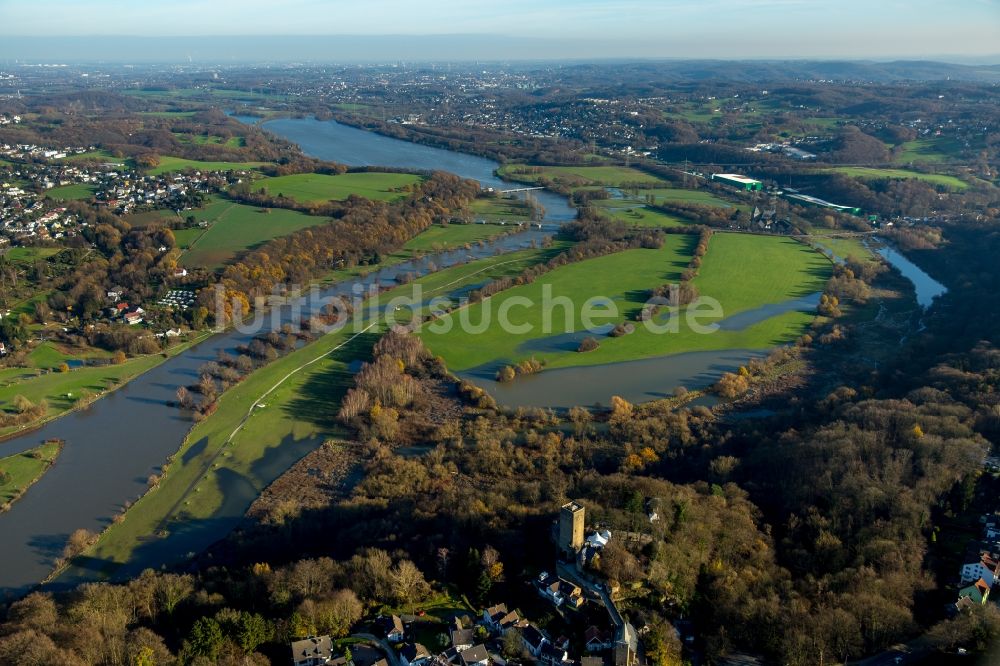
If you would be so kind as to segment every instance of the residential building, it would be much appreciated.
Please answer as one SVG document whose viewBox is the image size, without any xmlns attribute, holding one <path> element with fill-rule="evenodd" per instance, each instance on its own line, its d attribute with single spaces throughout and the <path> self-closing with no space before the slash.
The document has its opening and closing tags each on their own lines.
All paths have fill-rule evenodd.
<svg viewBox="0 0 1000 666">
<path fill-rule="evenodd" d="M 453 628 L 450 631 L 451 646 L 458 652 L 472 648 L 474 641 L 474 633 L 473 629 Z"/>
<path fill-rule="evenodd" d="M 962 566 L 960 579 L 963 584 L 982 579 L 992 588 L 1000 574 L 1000 562 L 987 552 L 980 552 L 978 560 L 964 564 Z"/>
<path fill-rule="evenodd" d="M 508 614 L 507 607 L 503 604 L 498 604 L 483 611 L 483 621 L 489 630 L 495 632 L 499 631 L 501 622 Z"/>
<path fill-rule="evenodd" d="M 490 657 L 484 645 L 480 644 L 473 647 L 467 648 L 459 653 L 459 659 L 461 666 L 489 666 L 490 662 Z"/>
<path fill-rule="evenodd" d="M 534 657 L 539 657 L 545 644 L 548 642 L 544 635 L 538 628 L 531 624 L 529 624 L 521 630 L 521 636 L 525 649 Z"/>
<path fill-rule="evenodd" d="M 412 643 L 404 646 L 400 651 L 400 660 L 403 666 L 419 666 L 431 659 L 431 655 L 425 646 L 419 643 Z"/>
<path fill-rule="evenodd" d="M 379 624 L 384 636 L 385 640 L 391 643 L 397 643 L 403 641 L 405 636 L 405 629 L 402 621 L 400 617 L 394 614 L 387 617 L 383 616 L 380 620 Z"/>
<path fill-rule="evenodd" d="M 585 649 L 589 652 L 598 652 L 613 648 L 615 642 L 612 634 L 594 625 L 588 627 L 584 634 L 584 643 Z"/>
<path fill-rule="evenodd" d="M 970 598 L 974 603 L 982 605 L 986 603 L 990 592 L 990 587 L 983 579 L 979 579 L 974 583 L 964 588 L 959 591 L 959 599 L 966 597 Z"/>
<path fill-rule="evenodd" d="M 538 657 L 540 663 L 549 666 L 558 666 L 570 661 L 567 653 L 565 649 L 559 648 L 548 642 L 544 644 Z"/>
<path fill-rule="evenodd" d="M 318 637 L 309 637 L 305 639 L 292 642 L 291 647 L 292 657 L 294 666 L 325 666 L 331 663 L 333 659 L 333 643 L 330 636 L 322 636 Z"/>
</svg>

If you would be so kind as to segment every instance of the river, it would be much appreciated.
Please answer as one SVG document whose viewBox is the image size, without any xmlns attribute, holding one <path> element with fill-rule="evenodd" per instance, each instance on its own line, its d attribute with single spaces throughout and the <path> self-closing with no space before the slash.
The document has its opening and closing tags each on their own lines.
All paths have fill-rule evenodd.
<svg viewBox="0 0 1000 666">
<path fill-rule="evenodd" d="M 82 528 L 97 532 L 103 530 L 123 505 L 144 493 L 149 475 L 159 472 L 166 458 L 176 452 L 192 424 L 169 404 L 179 387 L 197 381 L 199 366 L 249 341 L 251 335 L 229 330 L 209 338 L 83 409 L 51 422 L 32 432 L 0 444 L 0 455 L 10 455 L 32 447 L 51 437 L 67 442 L 56 464 L 7 512 L 0 515 L 0 592 L 17 595 L 47 576 L 72 531 Z M 562 407 L 571 404 L 607 404 L 613 393 L 635 401 L 660 397 L 679 385 L 695 388 L 712 382 L 722 371 L 734 368 L 756 353 L 747 349 L 677 355 L 609 367 L 575 368 L 549 371 L 522 383 L 502 387 L 477 376 L 504 403 Z M 305 119 L 282 119 L 263 123 L 264 128 L 299 144 L 307 154 L 352 165 L 377 165 L 424 170 L 445 170 L 499 189 L 510 187 L 493 174 L 498 164 L 490 160 L 393 139 L 336 123 Z M 548 192 L 535 192 L 536 199 L 546 208 L 546 229 L 533 229 L 470 249 L 441 253 L 374 272 L 362 279 L 323 290 L 315 303 L 305 298 L 300 301 L 302 315 L 316 311 L 332 294 L 351 294 L 356 285 L 392 284 L 399 273 L 427 274 L 432 261 L 439 268 L 526 247 L 552 233 L 552 229 L 576 216 L 564 198 Z M 218 525 L 232 527 L 255 496 L 254 490 L 240 487 L 228 498 Z M 275 459 L 266 461 L 276 476 L 307 452 L 301 447 L 278 447 Z M 143 549 L 145 561 L 132 565 L 159 566 L 169 553 L 152 542 Z M 204 548 L 226 533 L 223 528 L 188 541 L 193 549 Z M 295 319 L 291 306 L 276 309 L 282 322 Z"/>
</svg>

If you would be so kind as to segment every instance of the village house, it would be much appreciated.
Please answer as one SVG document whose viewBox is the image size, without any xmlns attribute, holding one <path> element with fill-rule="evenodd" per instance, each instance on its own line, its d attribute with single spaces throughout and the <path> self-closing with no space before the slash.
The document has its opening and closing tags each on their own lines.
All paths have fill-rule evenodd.
<svg viewBox="0 0 1000 666">
<path fill-rule="evenodd" d="M 591 625 L 584 633 L 584 647 L 589 652 L 598 652 L 610 649 L 614 646 L 614 636 L 609 632 L 601 629 L 595 625 Z"/>
<path fill-rule="evenodd" d="M 384 616 L 380 618 L 378 624 L 381 630 L 384 639 L 390 643 L 398 643 L 404 641 L 405 631 L 404 624 L 398 615 L 393 614 L 388 617 Z"/>
<path fill-rule="evenodd" d="M 294 666 L 326 666 L 332 663 L 333 657 L 333 643 L 330 636 L 322 636 L 318 637 L 309 637 L 305 639 L 292 642 L 291 647 L 292 657 Z"/>
<path fill-rule="evenodd" d="M 431 659 L 431 655 L 425 646 L 419 643 L 412 643 L 404 646 L 399 653 L 402 666 L 419 666 Z"/>
<path fill-rule="evenodd" d="M 563 664 L 571 663 L 566 650 L 546 641 L 543 645 L 539 657 L 539 662 L 547 666 L 559 666 Z"/>
<path fill-rule="evenodd" d="M 521 630 L 521 636 L 522 642 L 525 648 L 533 657 L 537 658 L 541 655 L 543 647 L 549 642 L 541 631 L 534 624 L 529 624 Z"/>
<path fill-rule="evenodd" d="M 548 573 L 542 572 L 536 582 L 536 588 L 541 596 L 545 598 L 558 607 L 564 604 L 577 608 L 581 606 L 584 602 L 582 591 L 578 586 L 561 578 L 552 577 Z"/>
<path fill-rule="evenodd" d="M 483 622 L 489 631 L 496 633 L 500 631 L 500 623 L 508 614 L 507 607 L 503 604 L 498 604 L 488 608 L 483 611 Z"/>
<path fill-rule="evenodd" d="M 459 653 L 459 659 L 461 666 L 489 666 L 491 659 L 484 645 L 480 644 L 473 647 L 467 648 Z"/>
<path fill-rule="evenodd" d="M 964 588 L 959 591 L 959 597 L 960 601 L 964 597 L 968 597 L 973 602 L 980 605 L 985 604 L 988 598 L 990 591 L 990 587 L 982 578 L 970 585 Z"/>
<path fill-rule="evenodd" d="M 454 627 L 450 629 L 450 636 L 451 646 L 458 652 L 471 648 L 474 641 L 474 631 L 471 629 L 458 628 Z"/>
</svg>

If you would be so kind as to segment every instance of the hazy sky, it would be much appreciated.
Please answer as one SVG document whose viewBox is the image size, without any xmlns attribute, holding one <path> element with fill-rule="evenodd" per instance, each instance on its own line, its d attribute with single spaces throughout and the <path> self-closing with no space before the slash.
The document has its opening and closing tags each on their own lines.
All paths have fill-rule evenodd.
<svg viewBox="0 0 1000 666">
<path fill-rule="evenodd" d="M 0 0 L 0 36 L 79 35 L 416 35 L 477 34 L 550 40 L 563 45 L 564 57 L 587 57 L 590 41 L 600 55 L 687 57 L 744 57 L 809 56 L 847 58 L 958 55 L 991 55 L 1000 53 L 1000 0 L 420 0 Z"/>
</svg>

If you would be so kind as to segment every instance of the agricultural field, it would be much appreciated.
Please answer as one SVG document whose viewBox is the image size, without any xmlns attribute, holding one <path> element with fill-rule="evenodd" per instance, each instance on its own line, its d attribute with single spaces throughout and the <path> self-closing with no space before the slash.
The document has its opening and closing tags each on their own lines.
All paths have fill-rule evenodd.
<svg viewBox="0 0 1000 666">
<path fill-rule="evenodd" d="M 524 333 L 505 332 L 494 325 L 481 334 L 465 332 L 455 325 L 448 333 L 436 334 L 425 328 L 422 337 L 431 349 L 443 356 L 452 370 L 461 371 L 519 361 L 534 356 L 549 367 L 602 364 L 693 351 L 728 349 L 764 349 L 792 341 L 804 332 L 816 313 L 798 309 L 767 316 L 767 309 L 744 327 L 699 335 L 682 320 L 677 332 L 656 334 L 639 325 L 635 333 L 615 339 L 599 333 L 600 349 L 579 354 L 567 345 L 558 345 L 560 335 L 583 330 L 578 308 L 594 295 L 610 298 L 618 310 L 617 317 L 595 318 L 594 324 L 613 324 L 633 319 L 646 300 L 648 290 L 665 282 L 677 281 L 688 260 L 694 238 L 689 236 L 667 236 L 667 245 L 662 250 L 632 250 L 561 267 L 528 285 L 510 289 L 468 309 L 468 322 L 482 322 L 484 308 L 488 305 L 495 316 L 506 300 L 525 296 L 537 305 L 512 309 L 510 317 L 512 324 L 530 324 L 533 329 Z M 699 275 L 694 282 L 701 294 L 719 300 L 724 318 L 771 305 L 776 305 L 819 292 L 832 269 L 829 261 L 813 249 L 787 238 L 718 233 L 713 236 Z M 551 332 L 542 333 L 541 293 L 545 284 L 551 285 L 552 296 L 566 296 L 574 303 L 576 312 L 571 326 L 566 327 L 558 311 Z"/>
<path fill-rule="evenodd" d="M 82 183 L 78 183 L 70 185 L 54 187 L 46 191 L 46 196 L 51 199 L 56 200 L 87 200 L 94 196 L 96 189 L 93 185 Z"/>
<path fill-rule="evenodd" d="M 250 170 L 263 165 L 263 162 L 228 162 L 191 160 L 172 156 L 162 156 L 158 165 L 147 172 L 151 175 L 159 175 L 166 173 L 190 169 L 202 171 Z"/>
<path fill-rule="evenodd" d="M 504 165 L 498 170 L 498 174 L 506 179 L 529 183 L 535 183 L 543 176 L 553 179 L 560 179 L 573 182 L 574 186 L 580 186 L 601 185 L 611 187 L 618 187 L 628 183 L 658 183 L 663 182 L 654 176 L 633 168 L 616 166 L 557 166 L 531 167 L 521 164 Z M 532 173 L 518 173 L 517 169 L 531 169 Z"/>
<path fill-rule="evenodd" d="M 311 173 L 265 178 L 254 183 L 255 188 L 263 188 L 272 196 L 283 195 L 304 204 L 323 203 L 333 200 L 342 200 L 353 194 L 373 200 L 394 201 L 406 197 L 407 189 L 423 180 L 421 176 L 413 174 L 366 172 L 337 175 L 315 174 Z"/>
<path fill-rule="evenodd" d="M 35 483 L 55 461 L 62 449 L 62 443 L 57 441 L 46 442 L 41 445 L 18 454 L 0 458 L 0 511 L 4 511 Z"/>
<path fill-rule="evenodd" d="M 236 203 L 225 199 L 215 199 L 206 207 L 192 211 L 185 211 L 184 216 L 193 215 L 200 221 L 204 220 L 210 224 L 207 229 L 197 228 L 181 230 L 175 233 L 175 238 L 183 252 L 179 260 L 180 265 L 189 268 L 202 267 L 217 269 L 246 250 L 279 236 L 287 235 L 304 228 L 330 223 L 328 218 L 307 215 L 299 212 L 285 209 L 264 209 Z"/>
<path fill-rule="evenodd" d="M 901 179 L 916 179 L 953 189 L 962 190 L 968 188 L 968 184 L 954 176 L 942 174 L 930 174 L 902 169 L 890 169 L 859 167 L 832 167 L 821 170 L 825 172 L 840 173 L 861 179 L 878 179 L 882 178 Z"/>
</svg>

